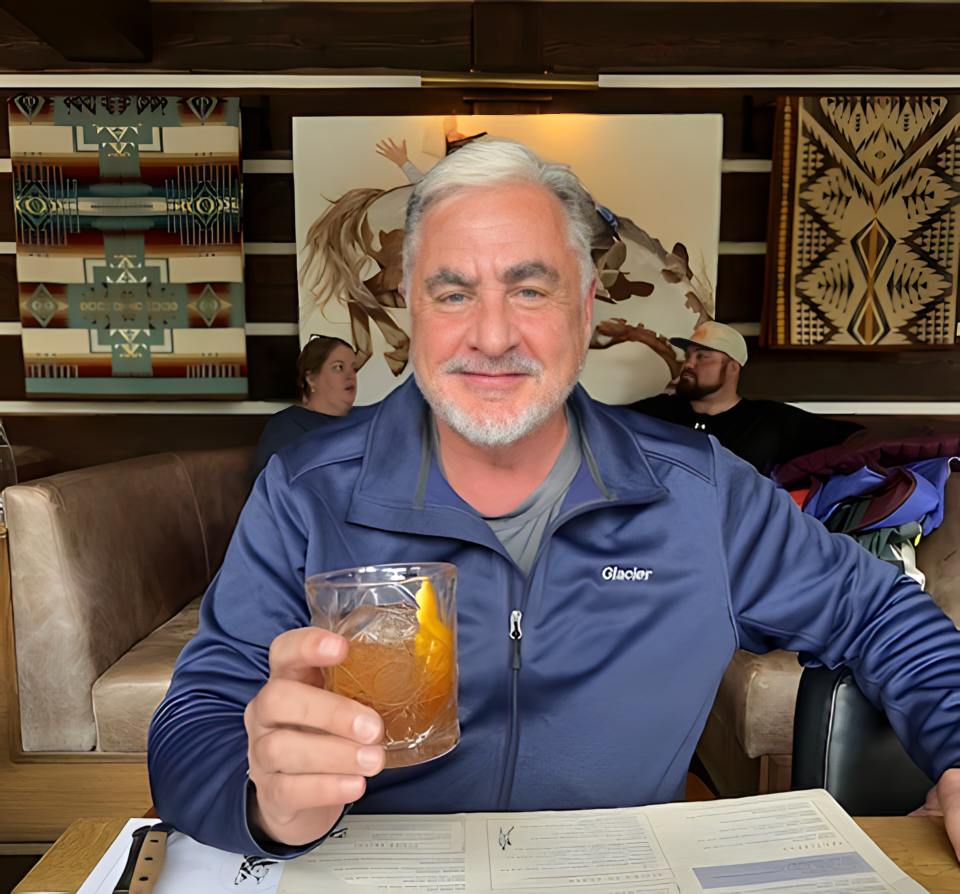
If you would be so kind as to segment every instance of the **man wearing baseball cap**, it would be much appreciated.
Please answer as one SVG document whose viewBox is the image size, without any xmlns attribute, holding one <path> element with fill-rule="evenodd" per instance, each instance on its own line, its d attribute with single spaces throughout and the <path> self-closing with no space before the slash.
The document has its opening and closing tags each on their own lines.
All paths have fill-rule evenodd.
<svg viewBox="0 0 960 894">
<path fill-rule="evenodd" d="M 748 358 L 747 344 L 741 334 L 731 327 L 714 321 L 707 321 L 699 326 L 689 338 L 671 338 L 669 342 L 685 352 L 685 361 L 675 387 L 675 395 L 663 394 L 631 404 L 631 408 L 648 415 L 714 435 L 723 446 L 753 465 L 763 474 L 768 474 L 778 465 L 821 448 L 838 444 L 862 427 L 854 423 L 832 420 L 776 401 L 745 399 L 737 394 L 740 370 Z"/>
</svg>

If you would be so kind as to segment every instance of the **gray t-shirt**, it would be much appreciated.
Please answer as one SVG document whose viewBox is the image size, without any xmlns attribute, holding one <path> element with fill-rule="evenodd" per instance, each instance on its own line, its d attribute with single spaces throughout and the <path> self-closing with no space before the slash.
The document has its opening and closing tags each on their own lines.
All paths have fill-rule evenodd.
<svg viewBox="0 0 960 894">
<path fill-rule="evenodd" d="M 564 498 L 581 465 L 582 453 L 580 430 L 575 416 L 567 407 L 568 437 L 554 465 L 542 483 L 514 510 L 506 515 L 484 518 L 508 553 L 525 574 L 529 574 L 545 531 L 558 515 Z M 434 421 L 433 426 L 432 449 L 440 471 L 445 475 L 438 447 L 438 439 Z"/>
</svg>

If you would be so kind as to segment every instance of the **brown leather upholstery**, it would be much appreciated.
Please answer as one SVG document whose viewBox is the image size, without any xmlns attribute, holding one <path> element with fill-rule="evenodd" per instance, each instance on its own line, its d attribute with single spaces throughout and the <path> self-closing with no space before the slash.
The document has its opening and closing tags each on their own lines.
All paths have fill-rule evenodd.
<svg viewBox="0 0 960 894">
<path fill-rule="evenodd" d="M 794 710 L 802 668 L 795 652 L 777 650 L 761 655 L 738 650 L 724 673 L 712 711 L 723 721 L 724 727 L 732 731 L 744 753 L 750 758 L 773 754 L 790 754 L 792 749 Z"/>
<path fill-rule="evenodd" d="M 23 747 L 25 751 L 88 750 L 96 748 L 97 736 L 91 693 L 94 682 L 131 648 L 203 593 L 220 562 L 249 486 L 247 475 L 253 453 L 252 447 L 199 453 L 161 454 L 65 473 L 7 489 L 6 498 Z"/>
<path fill-rule="evenodd" d="M 960 626 L 960 473 L 953 471 L 946 481 L 944 497 L 944 518 L 941 526 L 922 539 L 916 548 L 916 560 L 918 568 L 923 572 L 926 578 L 925 588 L 940 608 L 953 620 L 955 625 Z"/>
<path fill-rule="evenodd" d="M 100 676 L 93 687 L 92 694 L 97 736 L 97 750 L 107 752 L 146 752 L 150 721 L 168 688 L 176 660 L 184 646 L 195 634 L 198 626 L 200 601 L 199 596 L 165 624 L 138 643 Z"/>
</svg>

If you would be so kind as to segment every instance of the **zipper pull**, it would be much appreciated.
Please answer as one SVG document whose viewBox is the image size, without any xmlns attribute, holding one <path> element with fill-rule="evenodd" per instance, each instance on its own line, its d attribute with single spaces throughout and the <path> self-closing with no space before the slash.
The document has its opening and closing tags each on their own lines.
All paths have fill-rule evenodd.
<svg viewBox="0 0 960 894">
<path fill-rule="evenodd" d="M 519 670 L 521 666 L 520 653 L 520 644 L 522 637 L 521 622 L 523 613 L 518 610 L 511 611 L 510 622 L 510 628 L 509 635 L 513 645 L 511 667 L 512 670 Z"/>
</svg>

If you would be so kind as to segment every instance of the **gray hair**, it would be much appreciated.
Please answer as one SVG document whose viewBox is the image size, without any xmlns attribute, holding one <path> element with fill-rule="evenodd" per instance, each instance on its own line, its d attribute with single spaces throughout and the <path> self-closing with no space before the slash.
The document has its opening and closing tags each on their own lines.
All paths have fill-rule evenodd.
<svg viewBox="0 0 960 894">
<path fill-rule="evenodd" d="M 560 203 L 567 226 L 570 244 L 577 256 L 581 272 L 581 291 L 585 293 L 596 269 L 591 253 L 595 236 L 601 224 L 595 201 L 568 165 L 542 160 L 526 146 L 509 139 L 482 136 L 455 151 L 432 167 L 416 185 L 407 205 L 403 250 L 402 290 L 409 295 L 412 274 L 421 246 L 421 225 L 426 210 L 433 204 L 464 188 L 492 186 L 510 182 L 537 185 L 549 191 Z"/>
</svg>

